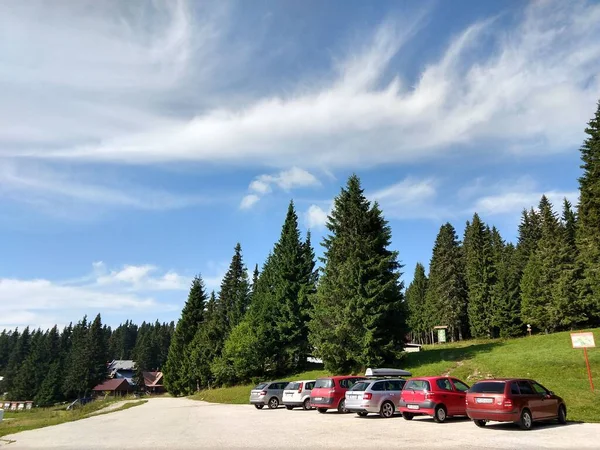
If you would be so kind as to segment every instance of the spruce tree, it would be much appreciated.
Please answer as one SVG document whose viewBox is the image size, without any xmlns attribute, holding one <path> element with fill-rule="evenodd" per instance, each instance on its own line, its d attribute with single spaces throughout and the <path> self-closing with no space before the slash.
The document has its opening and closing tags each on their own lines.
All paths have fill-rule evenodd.
<svg viewBox="0 0 600 450">
<path fill-rule="evenodd" d="M 406 333 L 406 317 L 398 252 L 389 250 L 391 239 L 391 230 L 377 203 L 371 204 L 364 195 L 359 178 L 353 174 L 334 202 L 334 207 L 328 219 L 327 226 L 330 233 L 321 243 L 325 249 L 323 261 L 324 267 L 314 299 L 314 309 L 310 327 L 310 338 L 316 354 L 322 357 L 327 369 L 334 372 L 353 372 L 368 366 L 379 366 L 393 363 L 402 349 Z"/>
<path fill-rule="evenodd" d="M 480 219 L 476 212 L 471 223 L 467 222 L 463 245 L 465 261 L 465 278 L 468 291 L 468 314 L 471 336 L 476 338 L 483 337 L 492 337 L 493 316 L 492 299 L 493 291 L 496 280 L 491 237 L 491 232 Z"/>
<path fill-rule="evenodd" d="M 492 321 L 494 329 L 494 337 L 498 336 L 504 338 L 522 335 L 521 312 L 520 283 L 521 273 L 518 267 L 516 247 L 511 243 L 506 244 L 497 229 L 493 226 L 491 233 L 493 261 L 496 278 L 492 291 Z"/>
<path fill-rule="evenodd" d="M 217 301 L 214 290 L 210 296 L 205 312 L 203 323 L 197 332 L 190 346 L 190 351 L 191 365 L 196 383 L 200 388 L 205 388 L 210 387 L 214 379 L 211 369 L 213 362 L 221 355 L 223 344 L 223 333 L 217 311 Z"/>
<path fill-rule="evenodd" d="M 107 375 L 107 352 L 104 328 L 103 330 L 100 313 L 98 314 L 90 326 L 89 330 L 88 345 L 88 351 L 89 359 L 87 363 L 89 370 L 89 376 L 88 387 L 92 388 L 103 381 L 104 381 Z"/>
<path fill-rule="evenodd" d="M 462 252 L 455 229 L 449 222 L 441 227 L 435 242 L 430 265 L 429 280 L 426 299 L 426 313 L 430 319 L 430 330 L 435 326 L 448 326 L 449 340 L 464 339 L 467 328 L 467 292 L 464 271 L 464 261 Z"/>
<path fill-rule="evenodd" d="M 67 399 L 80 397 L 86 394 L 88 389 L 90 388 L 89 384 L 89 364 L 90 359 L 89 348 L 89 327 L 86 315 L 82 320 L 73 327 L 71 339 L 71 346 L 69 354 L 66 360 L 65 375 L 63 379 L 63 391 L 64 395 Z"/>
<path fill-rule="evenodd" d="M 428 336 L 428 321 L 426 316 L 425 307 L 426 297 L 428 282 L 424 267 L 421 263 L 417 263 L 415 269 L 413 279 L 406 291 L 406 301 L 408 309 L 408 326 L 411 331 L 413 341 L 421 343 L 425 343 Z"/>
<path fill-rule="evenodd" d="M 554 302 L 554 295 L 555 284 L 560 272 L 560 259 L 561 231 L 558 219 L 549 200 L 545 195 L 540 199 L 539 210 L 539 216 L 541 220 L 541 237 L 537 243 L 537 247 L 531 256 L 525 269 L 521 283 L 522 297 L 522 321 L 547 332 L 556 330 L 559 325 L 559 312 Z"/>
<path fill-rule="evenodd" d="M 582 278 L 579 283 L 579 296 L 589 324 L 596 326 L 600 323 L 600 100 L 594 116 L 589 122 L 585 132 L 587 136 L 580 150 L 582 163 L 580 167 L 583 171 L 579 181 L 580 194 L 577 214 L 578 218 L 576 238 L 578 253 L 578 265 L 582 270 Z"/>
<path fill-rule="evenodd" d="M 235 246 L 234 253 L 229 268 L 222 281 L 219 297 L 219 313 L 222 323 L 222 329 L 226 338 L 230 331 L 241 321 L 247 310 L 250 298 L 250 288 L 247 271 L 243 262 L 241 246 L 239 243 Z"/>
<path fill-rule="evenodd" d="M 207 298 L 205 291 L 204 284 L 200 276 L 198 276 L 193 279 L 187 301 L 181 313 L 181 317 L 175 329 L 169 350 L 168 357 L 164 370 L 165 387 L 172 394 L 176 396 L 191 394 L 197 387 L 190 361 L 191 351 L 190 345 L 199 329 L 203 320 L 205 303 Z"/>
<path fill-rule="evenodd" d="M 21 366 L 29 354 L 31 342 L 31 334 L 28 326 L 19 335 L 18 330 L 14 330 L 18 338 L 15 343 L 8 361 L 7 367 L 4 375 L 5 379 L 4 385 L 7 392 L 11 392 L 17 380 Z"/>
<path fill-rule="evenodd" d="M 577 259 L 576 234 L 577 219 L 568 200 L 564 199 L 561 225 L 559 233 L 558 260 L 559 265 L 558 276 L 554 283 L 552 291 L 553 295 L 553 303 L 554 321 L 560 329 L 572 329 L 586 322 L 586 313 L 584 304 L 579 296 L 578 286 L 582 279 L 583 275 L 581 264 Z"/>
</svg>

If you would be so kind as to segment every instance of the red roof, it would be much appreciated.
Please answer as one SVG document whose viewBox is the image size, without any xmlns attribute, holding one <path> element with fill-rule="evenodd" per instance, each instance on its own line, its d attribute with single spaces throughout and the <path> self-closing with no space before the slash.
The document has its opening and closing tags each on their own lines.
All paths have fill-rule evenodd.
<svg viewBox="0 0 600 450">
<path fill-rule="evenodd" d="M 145 386 L 150 387 L 155 387 L 162 386 L 163 373 L 159 371 L 155 371 L 153 372 L 143 372 L 144 382 Z"/>
<path fill-rule="evenodd" d="M 93 388 L 94 391 L 128 391 L 133 389 L 126 379 L 122 378 L 111 379 L 107 380 Z"/>
</svg>

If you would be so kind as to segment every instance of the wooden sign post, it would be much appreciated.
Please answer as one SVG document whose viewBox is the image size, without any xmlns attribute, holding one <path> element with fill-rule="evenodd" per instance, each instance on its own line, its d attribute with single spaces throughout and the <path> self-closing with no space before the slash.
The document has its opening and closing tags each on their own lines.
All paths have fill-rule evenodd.
<svg viewBox="0 0 600 450">
<path fill-rule="evenodd" d="M 570 333 L 573 348 L 584 348 L 584 354 L 587 370 L 591 390 L 593 393 L 594 388 L 592 376 L 587 353 L 587 347 L 595 347 L 594 336 L 592 332 L 581 332 L 577 333 Z"/>
</svg>

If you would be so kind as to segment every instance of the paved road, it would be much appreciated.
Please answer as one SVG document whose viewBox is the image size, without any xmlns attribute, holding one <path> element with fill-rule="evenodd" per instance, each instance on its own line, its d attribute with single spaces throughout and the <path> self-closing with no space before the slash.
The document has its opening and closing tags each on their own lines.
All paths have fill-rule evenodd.
<svg viewBox="0 0 600 450">
<path fill-rule="evenodd" d="M 401 418 L 383 419 L 376 417 L 360 418 L 354 415 L 340 415 L 336 413 L 319 414 L 315 411 L 292 410 L 257 410 L 249 405 L 218 405 L 182 399 L 164 398 L 151 400 L 146 404 L 126 410 L 51 427 L 21 433 L 4 437 L 16 441 L 1 448 L 11 450 L 30 448 L 92 448 L 96 449 L 181 448 L 289 448 L 336 449 L 340 448 L 381 449 L 403 448 L 412 449 L 438 448 L 443 449 L 514 449 L 518 448 L 575 449 L 598 449 L 600 434 L 600 424 L 540 425 L 527 433 L 510 424 L 495 424 L 480 430 L 468 420 L 455 420 L 441 425 L 425 418 L 416 418 L 409 423 Z"/>
</svg>

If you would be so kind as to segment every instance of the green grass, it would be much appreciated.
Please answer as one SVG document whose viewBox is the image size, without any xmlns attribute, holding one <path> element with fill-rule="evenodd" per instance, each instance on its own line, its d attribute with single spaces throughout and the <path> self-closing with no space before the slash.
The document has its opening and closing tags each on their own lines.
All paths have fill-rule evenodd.
<svg viewBox="0 0 600 450">
<path fill-rule="evenodd" d="M 564 398 L 567 404 L 569 420 L 591 422 L 600 422 L 600 348 L 587 349 L 591 368 L 597 388 L 596 393 L 591 393 L 586 370 L 583 349 L 572 349 L 569 331 L 547 335 L 542 335 L 506 340 L 475 340 L 427 346 L 420 352 L 406 354 L 396 366 L 410 371 L 416 376 L 449 374 L 471 384 L 478 380 L 493 377 L 525 377 L 534 379 Z M 193 399 L 217 403 L 247 404 L 252 384 L 234 387 L 205 390 L 193 395 Z M 282 378 L 288 379 L 309 379 L 327 375 L 325 371 L 315 370 Z M 600 329 L 594 329 L 595 339 L 600 346 Z"/>
<path fill-rule="evenodd" d="M 82 419 L 90 416 L 90 414 L 100 410 L 113 403 L 120 401 L 127 400 L 127 398 L 111 398 L 104 400 L 98 400 L 87 404 L 82 407 L 70 411 L 66 411 L 66 404 L 57 407 L 45 408 L 37 408 L 27 411 L 13 412 L 5 411 L 4 420 L 0 424 L 0 437 L 24 431 L 50 426 Z M 127 403 L 116 409 L 109 411 L 98 413 L 97 415 L 107 414 L 123 410 L 146 403 L 148 400 L 140 400 Z"/>
</svg>

